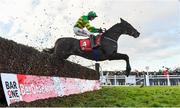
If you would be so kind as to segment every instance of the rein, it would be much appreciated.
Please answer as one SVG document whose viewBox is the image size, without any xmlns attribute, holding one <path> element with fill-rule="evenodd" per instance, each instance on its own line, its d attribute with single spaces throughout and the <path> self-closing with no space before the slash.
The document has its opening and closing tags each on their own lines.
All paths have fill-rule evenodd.
<svg viewBox="0 0 180 108">
<path fill-rule="evenodd" d="M 111 41 L 115 43 L 117 43 L 117 40 L 115 40 L 105 36 L 103 36 L 104 38 Z M 105 30 L 104 34 L 106 32 L 106 28 Z"/>
<path fill-rule="evenodd" d="M 104 36 L 103 38 L 108 40 L 116 44 L 115 45 L 114 47 L 117 47 L 117 41 L 108 37 Z"/>
<path fill-rule="evenodd" d="M 108 37 L 103 36 L 105 37 L 104 38 L 113 42 L 117 43 L 117 41 Z"/>
</svg>

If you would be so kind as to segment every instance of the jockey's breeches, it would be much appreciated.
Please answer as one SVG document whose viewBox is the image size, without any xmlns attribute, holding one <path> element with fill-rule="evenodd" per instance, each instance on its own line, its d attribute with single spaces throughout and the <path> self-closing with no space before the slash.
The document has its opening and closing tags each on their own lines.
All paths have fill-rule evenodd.
<svg viewBox="0 0 180 108">
<path fill-rule="evenodd" d="M 75 34 L 79 36 L 83 36 L 88 37 L 86 36 L 91 37 L 89 36 L 94 34 L 86 30 L 76 27 L 74 27 L 73 30 Z"/>
</svg>

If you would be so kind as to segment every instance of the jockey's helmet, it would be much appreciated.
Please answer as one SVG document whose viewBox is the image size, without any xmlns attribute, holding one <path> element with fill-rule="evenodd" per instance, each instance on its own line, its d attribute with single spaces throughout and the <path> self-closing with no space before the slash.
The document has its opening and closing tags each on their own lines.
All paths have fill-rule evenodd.
<svg viewBox="0 0 180 108">
<path fill-rule="evenodd" d="M 93 18 L 97 17 L 97 15 L 94 11 L 90 11 L 88 14 L 88 17 L 95 17 Z"/>
</svg>

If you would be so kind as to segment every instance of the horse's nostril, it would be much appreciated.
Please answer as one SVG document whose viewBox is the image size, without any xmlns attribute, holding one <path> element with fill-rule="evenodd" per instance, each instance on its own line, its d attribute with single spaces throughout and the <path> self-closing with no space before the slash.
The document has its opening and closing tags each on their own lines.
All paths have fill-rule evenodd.
<svg viewBox="0 0 180 108">
<path fill-rule="evenodd" d="M 135 35 L 134 36 L 135 38 L 139 37 L 140 33 L 138 32 L 134 33 Z"/>
<path fill-rule="evenodd" d="M 140 34 L 138 31 L 138 38 Z"/>
</svg>

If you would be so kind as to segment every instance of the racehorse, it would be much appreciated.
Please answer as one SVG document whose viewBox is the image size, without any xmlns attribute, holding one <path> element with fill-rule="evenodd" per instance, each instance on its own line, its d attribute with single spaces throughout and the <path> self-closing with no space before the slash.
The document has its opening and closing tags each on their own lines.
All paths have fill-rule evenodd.
<svg viewBox="0 0 180 108">
<path fill-rule="evenodd" d="M 129 56 L 127 54 L 117 53 L 117 41 L 121 34 L 126 34 L 135 38 L 139 37 L 140 33 L 130 24 L 126 21 L 121 18 L 121 22 L 114 25 L 109 29 L 105 31 L 105 32 L 98 36 L 97 37 L 96 41 L 99 42 L 100 46 L 95 49 L 91 49 L 90 44 L 89 38 L 87 39 L 80 39 L 80 40 L 73 38 L 60 38 L 55 42 L 55 46 L 54 47 L 47 50 L 44 52 L 46 52 L 53 55 L 51 56 L 53 57 L 57 60 L 61 60 L 66 59 L 71 55 L 77 55 L 83 57 L 87 59 L 99 61 L 108 60 L 125 60 L 126 62 L 126 73 L 124 73 L 128 76 L 130 74 L 131 68 L 129 60 Z M 95 54 L 96 56 L 96 57 L 94 56 Z"/>
</svg>

